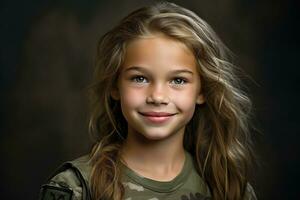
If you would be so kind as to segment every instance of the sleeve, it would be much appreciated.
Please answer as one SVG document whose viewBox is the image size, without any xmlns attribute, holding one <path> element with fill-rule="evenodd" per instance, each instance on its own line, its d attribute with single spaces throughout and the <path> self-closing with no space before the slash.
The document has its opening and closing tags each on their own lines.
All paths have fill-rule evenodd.
<svg viewBox="0 0 300 200">
<path fill-rule="evenodd" d="M 248 182 L 246 188 L 246 189 L 243 200 L 257 200 L 257 198 L 253 188 Z"/>
<path fill-rule="evenodd" d="M 55 176 L 46 184 L 42 186 L 40 193 L 40 200 L 52 200 L 56 199 L 63 200 L 82 200 L 82 187 L 80 182 L 73 171 L 70 169 L 68 169 L 62 172 L 61 172 Z"/>
</svg>

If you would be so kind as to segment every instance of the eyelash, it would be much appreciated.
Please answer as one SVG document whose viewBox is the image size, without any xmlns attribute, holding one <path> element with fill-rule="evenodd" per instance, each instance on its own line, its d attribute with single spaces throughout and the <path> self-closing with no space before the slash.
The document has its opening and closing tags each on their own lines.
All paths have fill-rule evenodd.
<svg viewBox="0 0 300 200">
<path fill-rule="evenodd" d="M 131 76 L 130 80 L 137 83 L 144 83 L 142 82 L 135 81 L 139 78 L 141 78 L 145 79 L 147 78 L 141 75 L 137 75 L 132 77 Z M 188 82 L 187 79 L 186 79 L 182 77 L 176 77 L 172 80 L 176 80 L 180 79 L 183 83 L 176 84 L 179 85 L 186 84 Z"/>
</svg>

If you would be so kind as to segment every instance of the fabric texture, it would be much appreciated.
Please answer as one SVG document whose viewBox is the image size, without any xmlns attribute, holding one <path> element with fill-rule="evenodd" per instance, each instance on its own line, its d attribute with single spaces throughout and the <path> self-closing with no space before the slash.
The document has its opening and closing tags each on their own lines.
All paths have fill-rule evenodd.
<svg viewBox="0 0 300 200">
<path fill-rule="evenodd" d="M 199 175 L 196 170 L 195 165 L 191 156 L 187 151 L 186 153 L 184 165 L 181 171 L 173 180 L 164 182 L 151 179 L 142 176 L 132 170 L 124 164 L 122 164 L 122 172 L 123 170 L 122 180 L 125 190 L 125 195 L 124 200 L 139 200 L 143 199 L 150 200 L 207 200 L 211 199 L 209 189 L 206 183 Z M 87 193 L 90 193 L 89 188 L 89 179 L 91 171 L 91 167 L 89 163 L 89 157 L 86 155 L 72 161 L 68 162 L 69 168 L 59 168 L 56 175 L 52 176 L 47 183 L 42 187 L 40 195 L 40 200 L 54 199 L 50 196 L 55 196 L 61 200 L 89 200 Z M 253 189 L 250 184 L 247 184 L 246 192 L 243 200 L 255 200 L 257 199 Z M 61 195 L 61 189 L 63 189 L 67 192 L 71 191 L 71 196 L 66 193 L 61 197 L 57 195 Z M 47 189 L 50 185 L 51 190 Z M 78 178 L 80 175 L 83 179 Z M 77 174 L 79 170 L 80 174 Z M 61 166 L 65 166 L 65 164 Z M 59 170 L 63 169 L 63 171 Z"/>
<path fill-rule="evenodd" d="M 198 174 L 194 166 L 193 160 L 190 154 L 186 152 L 184 165 L 181 171 L 173 180 L 164 182 L 154 180 L 141 176 L 129 168 L 125 165 L 123 165 L 124 170 L 124 180 L 123 184 L 125 187 L 125 200 L 146 199 L 157 200 L 161 199 L 168 200 L 176 200 L 174 199 L 183 200 L 190 200 L 188 199 L 199 200 L 210 199 L 209 196 L 210 196 L 208 187 Z"/>
</svg>

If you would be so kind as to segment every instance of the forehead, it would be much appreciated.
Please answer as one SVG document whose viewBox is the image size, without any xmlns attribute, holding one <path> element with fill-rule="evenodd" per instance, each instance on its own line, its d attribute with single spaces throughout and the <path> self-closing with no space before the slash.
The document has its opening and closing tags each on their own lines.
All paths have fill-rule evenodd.
<svg viewBox="0 0 300 200">
<path fill-rule="evenodd" d="M 175 67 L 188 68 L 196 71 L 196 60 L 194 56 L 192 51 L 183 43 L 179 41 L 169 38 L 165 36 L 154 36 L 151 37 L 136 39 L 130 42 L 127 46 L 123 64 L 123 70 L 133 65 L 139 65 L 163 67 Z"/>
</svg>

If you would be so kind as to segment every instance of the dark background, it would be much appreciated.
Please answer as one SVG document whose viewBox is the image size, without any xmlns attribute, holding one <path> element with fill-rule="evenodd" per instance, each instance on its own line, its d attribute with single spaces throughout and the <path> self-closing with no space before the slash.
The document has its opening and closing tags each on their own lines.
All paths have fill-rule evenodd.
<svg viewBox="0 0 300 200">
<path fill-rule="evenodd" d="M 88 118 L 86 89 L 91 79 L 96 45 L 98 38 L 131 11 L 154 1 L 82 0 L 40 1 L 35 0 L 21 1 L 6 0 L 0 2 L 0 31 L 1 97 L 1 124 L 0 129 L 1 171 L 1 199 L 37 199 L 40 186 L 54 169 L 64 161 L 72 159 L 88 152 L 91 144 L 87 130 Z M 254 104 L 255 126 L 259 131 L 253 133 L 260 166 L 256 168 L 252 182 L 259 199 L 297 199 L 299 174 L 299 113 L 299 63 L 299 3 L 286 0 L 231 0 L 189 1 L 179 0 L 174 2 L 194 11 L 212 26 L 224 42 L 236 55 L 238 64 L 253 79 L 246 81 Z"/>
</svg>

